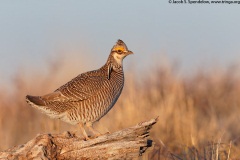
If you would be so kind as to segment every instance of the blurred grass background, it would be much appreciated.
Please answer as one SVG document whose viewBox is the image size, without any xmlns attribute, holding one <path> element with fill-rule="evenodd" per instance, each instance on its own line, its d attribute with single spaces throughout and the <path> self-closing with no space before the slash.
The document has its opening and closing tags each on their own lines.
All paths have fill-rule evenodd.
<svg viewBox="0 0 240 160">
<path fill-rule="evenodd" d="M 108 131 L 113 132 L 134 125 L 139 122 L 159 116 L 159 121 L 153 128 L 151 135 L 157 144 L 148 159 L 160 159 L 161 157 L 173 159 L 199 159 L 203 158 L 208 159 L 222 157 L 223 159 L 240 157 L 240 129 L 239 125 L 240 119 L 240 78 L 238 65 L 233 65 L 226 68 L 216 67 L 208 70 L 200 69 L 194 73 L 188 74 L 180 74 L 177 65 L 166 61 L 159 58 L 160 63 L 153 64 L 148 71 L 136 72 L 133 64 L 125 68 L 125 85 L 122 94 L 113 109 L 95 125 L 96 129 L 103 133 Z M 72 126 L 58 120 L 53 120 L 27 105 L 25 101 L 26 94 L 37 95 L 42 95 L 51 92 L 74 77 L 83 72 L 88 71 L 85 67 L 90 66 L 87 60 L 83 61 L 87 57 L 71 57 L 69 61 L 67 54 L 58 59 L 54 59 L 47 64 L 47 72 L 42 70 L 41 67 L 35 69 L 25 68 L 20 68 L 10 84 L 13 91 L 9 91 L 5 85 L 1 86 L 0 99 L 0 151 L 16 145 L 23 144 L 34 137 L 39 133 L 57 133 L 69 130 L 78 130 L 77 126 Z"/>
</svg>

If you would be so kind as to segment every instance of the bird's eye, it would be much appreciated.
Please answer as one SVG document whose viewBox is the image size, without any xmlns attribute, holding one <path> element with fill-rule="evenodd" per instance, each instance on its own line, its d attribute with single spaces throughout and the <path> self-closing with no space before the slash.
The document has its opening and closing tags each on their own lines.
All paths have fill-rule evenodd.
<svg viewBox="0 0 240 160">
<path fill-rule="evenodd" d="M 118 50 L 116 51 L 120 54 L 122 54 L 122 50 Z"/>
</svg>

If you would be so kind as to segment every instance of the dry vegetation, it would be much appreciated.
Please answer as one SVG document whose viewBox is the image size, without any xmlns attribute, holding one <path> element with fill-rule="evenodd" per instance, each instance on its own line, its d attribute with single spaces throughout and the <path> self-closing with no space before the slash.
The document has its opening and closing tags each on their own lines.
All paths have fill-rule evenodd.
<svg viewBox="0 0 240 160">
<path fill-rule="evenodd" d="M 230 67 L 227 69 L 220 69 L 204 71 L 202 70 L 188 76 L 179 76 L 176 70 L 171 65 L 157 66 L 145 73 L 138 74 L 132 69 L 125 72 L 126 81 L 124 90 L 119 100 L 113 109 L 95 125 L 100 132 L 115 131 L 127 127 L 144 120 L 159 116 L 159 122 L 154 126 L 152 136 L 155 140 L 156 144 L 154 150 L 148 159 L 238 159 L 240 156 L 240 96 L 240 76 L 238 75 L 237 67 Z M 49 66 L 47 74 L 40 70 L 31 72 L 25 69 L 21 74 L 16 75 L 12 83 L 13 92 L 11 94 L 8 90 L 1 86 L 0 99 L 0 150 L 6 149 L 12 146 L 23 143 L 32 138 L 38 133 L 53 133 L 62 132 L 68 130 L 77 130 L 77 126 L 71 126 L 57 120 L 53 120 L 42 114 L 30 107 L 25 102 L 25 94 L 41 95 L 52 91 L 78 74 L 84 71 L 77 69 L 85 66 L 82 64 L 76 67 L 77 62 L 71 63 L 74 67 L 70 65 L 66 66 L 66 62 L 54 62 Z"/>
</svg>

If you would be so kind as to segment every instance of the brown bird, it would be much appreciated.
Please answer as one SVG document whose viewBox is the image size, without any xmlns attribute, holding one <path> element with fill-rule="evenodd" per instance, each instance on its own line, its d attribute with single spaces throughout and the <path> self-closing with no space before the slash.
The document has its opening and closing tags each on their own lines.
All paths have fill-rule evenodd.
<svg viewBox="0 0 240 160">
<path fill-rule="evenodd" d="M 111 50 L 110 54 L 105 65 L 104 65 L 99 69 L 80 74 L 76 77 L 67 83 L 56 90 L 52 93 L 41 96 L 34 96 L 26 95 L 26 101 L 33 107 L 38 109 L 52 118 L 60 119 L 64 121 L 73 125 L 79 124 L 82 133 L 86 140 L 90 139 L 84 129 L 84 124 L 90 130 L 95 137 L 99 136 L 101 134 L 93 129 L 93 123 L 101 119 L 114 105 L 118 99 L 122 91 L 124 84 L 123 59 L 130 54 L 133 54 L 133 52 L 129 50 L 126 45 L 122 40 L 118 40 Z"/>
</svg>

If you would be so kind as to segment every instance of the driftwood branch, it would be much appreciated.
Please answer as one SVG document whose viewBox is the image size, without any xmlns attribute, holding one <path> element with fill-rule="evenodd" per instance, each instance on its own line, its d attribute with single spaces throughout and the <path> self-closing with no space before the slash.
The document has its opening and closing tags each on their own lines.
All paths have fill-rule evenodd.
<svg viewBox="0 0 240 160">
<path fill-rule="evenodd" d="M 41 159 L 45 160 L 50 159 L 130 159 L 137 158 L 143 154 L 147 149 L 153 145 L 152 140 L 148 140 L 150 128 L 157 122 L 157 118 L 149 121 L 144 122 L 140 123 L 135 126 L 121 130 L 111 134 L 106 134 L 94 139 L 86 141 L 68 132 L 61 134 L 41 134 L 36 136 L 36 137 L 25 144 L 0 152 L 0 159 L 6 159 L 10 160 L 14 159 L 19 159 L 23 160 L 28 159 Z"/>
</svg>

